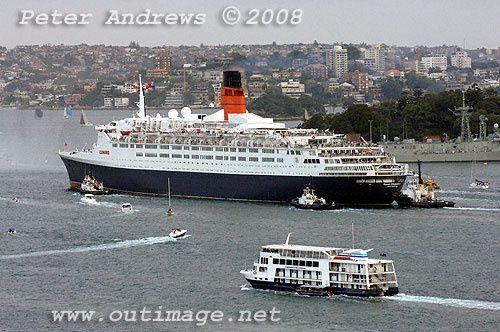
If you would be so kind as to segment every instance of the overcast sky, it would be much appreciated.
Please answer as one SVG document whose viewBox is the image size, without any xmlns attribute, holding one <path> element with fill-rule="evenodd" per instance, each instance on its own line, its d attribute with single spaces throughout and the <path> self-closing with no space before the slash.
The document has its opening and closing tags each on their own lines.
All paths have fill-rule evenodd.
<svg viewBox="0 0 500 332">
<path fill-rule="evenodd" d="M 465 41 L 466 48 L 496 48 L 500 46 L 500 0 L 289 0 L 285 1 L 217 0 L 85 0 L 81 1 L 61 0 L 29 0 L 7 1 L 2 0 L 0 14 L 0 45 L 10 47 L 21 44 L 83 44 L 127 45 L 133 40 L 145 46 L 165 45 L 234 44 L 249 44 L 309 42 L 316 40 L 327 43 L 342 42 L 386 43 L 390 45 L 411 46 L 421 45 L 434 46 L 445 44 L 463 46 Z M 206 13 L 206 22 L 199 26 L 169 26 L 165 25 L 137 26 L 103 25 L 111 10 L 117 10 L 121 13 L 141 14 L 146 8 L 157 14 L 180 13 Z M 248 11 L 253 8 L 263 9 L 303 9 L 303 21 L 297 25 L 272 25 L 246 26 L 241 22 L 233 26 L 223 25 L 221 18 L 222 9 L 230 5 L 238 7 L 244 19 L 248 18 Z M 51 25 L 19 25 L 21 10 L 32 10 L 37 13 L 50 13 L 56 10 L 63 13 L 93 14 L 89 25 L 77 26 Z"/>
</svg>

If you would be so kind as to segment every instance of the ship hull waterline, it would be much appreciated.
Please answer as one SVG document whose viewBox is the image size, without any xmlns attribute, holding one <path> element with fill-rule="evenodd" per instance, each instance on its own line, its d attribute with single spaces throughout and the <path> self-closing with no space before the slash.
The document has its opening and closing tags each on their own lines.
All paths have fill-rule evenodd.
<svg viewBox="0 0 500 332">
<path fill-rule="evenodd" d="M 311 180 L 310 176 L 255 175 L 247 174 L 207 173 L 170 170 L 156 170 L 124 168 L 98 165 L 70 159 L 60 155 L 68 173 L 71 187 L 75 188 L 82 182 L 85 175 L 91 173 L 97 181 L 102 182 L 105 188 L 116 192 L 157 196 L 168 196 L 168 177 L 171 183 L 171 195 L 175 197 L 200 198 L 243 201 L 287 203 L 297 196 Z M 404 175 L 383 177 L 394 181 L 390 183 L 365 183 L 372 179 L 380 179 L 380 177 L 313 177 L 314 186 L 317 192 L 328 201 L 332 201 L 349 206 L 390 206 L 394 200 L 395 195 L 399 193 L 405 179 Z M 358 183 L 359 179 L 364 183 Z"/>
</svg>

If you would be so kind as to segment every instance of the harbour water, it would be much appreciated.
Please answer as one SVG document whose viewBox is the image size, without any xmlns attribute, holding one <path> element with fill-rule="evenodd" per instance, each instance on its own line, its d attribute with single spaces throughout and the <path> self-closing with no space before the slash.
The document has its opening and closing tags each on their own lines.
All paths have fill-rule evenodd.
<svg viewBox="0 0 500 332">
<path fill-rule="evenodd" d="M 79 110 L 69 119 L 63 119 L 62 111 L 44 111 L 43 119 L 35 120 L 34 112 L 1 109 L 0 117 L 0 331 L 70 330 L 75 331 L 187 331 L 200 329 L 195 322 L 112 322 L 108 320 L 87 322 L 53 322 L 51 312 L 55 310 L 95 310 L 102 318 L 116 310 L 139 310 L 143 308 L 169 310 L 221 310 L 226 317 L 238 317 L 239 310 L 279 310 L 279 322 L 207 322 L 203 329 L 211 331 L 283 331 L 496 331 L 500 325 L 500 276 L 498 269 L 500 254 L 500 163 L 477 164 L 474 176 L 491 184 L 489 190 L 469 189 L 471 163 L 424 164 L 422 170 L 442 186 L 438 197 L 457 202 L 456 207 L 436 210 L 400 209 L 348 209 L 337 211 L 299 211 L 284 205 L 172 198 L 172 205 L 176 213 L 174 217 L 166 217 L 167 198 L 119 195 L 97 197 L 98 204 L 82 204 L 79 195 L 68 190 L 67 174 L 56 153 L 58 149 L 90 147 L 97 137 L 93 127 L 79 127 Z M 288 232 L 293 232 L 291 244 L 349 247 L 351 243 L 351 222 L 354 222 L 356 248 L 373 248 L 372 257 L 384 253 L 394 261 L 401 293 L 391 298 L 360 298 L 341 296 L 314 298 L 252 289 L 238 272 L 246 266 L 250 266 L 256 258 L 262 245 L 284 242 Z M 98 124 L 130 115 L 131 111 L 96 111 L 86 111 L 89 121 Z M 190 236 L 175 241 L 166 237 L 173 227 L 188 229 Z M 123 202 L 130 202 L 136 211 L 126 215 L 119 210 Z M 16 227 L 17 233 L 14 237 L 6 234 L 9 227 Z"/>
</svg>

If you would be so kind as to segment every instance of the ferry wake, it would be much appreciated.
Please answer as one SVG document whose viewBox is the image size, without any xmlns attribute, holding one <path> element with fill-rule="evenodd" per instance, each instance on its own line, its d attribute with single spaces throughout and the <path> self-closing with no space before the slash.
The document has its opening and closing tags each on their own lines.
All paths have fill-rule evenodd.
<svg viewBox="0 0 500 332">
<path fill-rule="evenodd" d="M 138 112 L 133 117 L 96 126 L 98 133 L 97 141 L 91 149 L 58 152 L 67 170 L 71 186 L 76 188 L 89 173 L 108 189 L 120 192 L 168 196 L 168 179 L 170 178 L 172 196 L 270 202 L 289 202 L 302 192 L 305 184 L 314 181 L 315 188 L 327 200 L 349 205 L 389 205 L 400 190 L 408 173 L 408 165 L 400 164 L 380 147 L 372 144 L 348 142 L 345 135 L 312 129 L 286 129 L 284 124 L 247 112 L 240 73 L 235 71 L 225 71 L 221 93 L 221 109 L 213 114 L 194 114 L 185 106 L 180 113 L 174 109 L 170 110 L 167 117 L 146 115 L 143 91 L 148 87 L 139 77 L 139 93 Z"/>
</svg>

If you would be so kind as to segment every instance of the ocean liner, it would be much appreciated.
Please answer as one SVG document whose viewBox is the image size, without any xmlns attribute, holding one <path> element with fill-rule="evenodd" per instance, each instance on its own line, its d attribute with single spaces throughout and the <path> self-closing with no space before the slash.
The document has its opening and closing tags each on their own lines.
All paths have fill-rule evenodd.
<svg viewBox="0 0 500 332">
<path fill-rule="evenodd" d="M 311 129 L 286 129 L 284 124 L 247 112 L 240 73 L 235 71 L 225 71 L 221 93 L 221 109 L 213 114 L 195 114 L 185 106 L 180 113 L 172 108 L 167 117 L 146 115 L 143 90 L 148 87 L 139 77 L 139 94 L 138 111 L 133 117 L 111 122 L 106 125 L 96 126 L 98 137 L 91 149 L 58 152 L 67 169 L 71 187 L 77 187 L 87 174 L 91 174 L 108 189 L 119 192 L 154 195 L 168 195 L 168 179 L 170 178 L 172 196 L 268 202 L 288 202 L 301 193 L 305 185 L 313 181 L 315 189 L 319 191 L 326 200 L 351 205 L 387 205 L 392 203 L 395 195 L 400 191 L 408 172 L 407 164 L 397 164 L 395 158 L 376 145 L 347 142 L 345 135 Z"/>
</svg>

